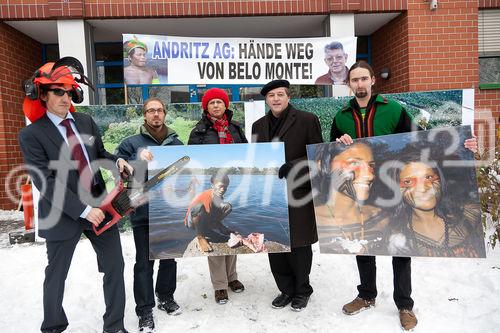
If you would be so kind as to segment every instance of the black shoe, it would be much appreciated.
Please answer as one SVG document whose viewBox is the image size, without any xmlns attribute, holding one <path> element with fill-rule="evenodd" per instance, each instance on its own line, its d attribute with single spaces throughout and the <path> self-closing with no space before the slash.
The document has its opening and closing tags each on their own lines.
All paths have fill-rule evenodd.
<svg viewBox="0 0 500 333">
<path fill-rule="evenodd" d="M 139 316 L 139 325 L 138 323 L 139 328 L 139 332 L 145 332 L 151 333 L 149 332 L 154 332 L 155 326 L 152 312 L 147 314 L 142 316 Z"/>
<path fill-rule="evenodd" d="M 275 298 L 272 302 L 272 307 L 276 309 L 280 309 L 286 306 L 292 301 L 292 297 L 286 294 L 282 293 L 280 295 Z"/>
<path fill-rule="evenodd" d="M 301 311 L 307 307 L 309 296 L 301 295 L 297 295 L 293 297 L 291 306 L 292 310 L 297 311 L 297 312 Z"/>
<path fill-rule="evenodd" d="M 180 307 L 175 301 L 172 295 L 164 300 L 162 300 L 158 299 L 158 309 L 165 311 L 170 315 L 177 315 L 181 313 Z"/>
</svg>

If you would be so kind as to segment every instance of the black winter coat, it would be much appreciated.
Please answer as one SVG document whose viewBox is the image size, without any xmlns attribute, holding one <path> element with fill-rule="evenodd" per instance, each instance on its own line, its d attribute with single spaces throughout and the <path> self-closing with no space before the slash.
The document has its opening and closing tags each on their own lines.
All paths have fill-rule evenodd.
<svg viewBox="0 0 500 333">
<path fill-rule="evenodd" d="M 203 113 L 201 120 L 196 124 L 195 128 L 191 131 L 190 136 L 188 142 L 189 145 L 194 144 L 219 144 L 219 137 L 211 122 L 206 113 Z M 230 132 L 233 139 L 233 143 L 248 143 L 239 123 L 232 121 L 233 112 L 227 109 L 225 113 L 229 123 L 228 127 Z"/>
<path fill-rule="evenodd" d="M 297 110 L 290 105 L 286 119 L 276 135 L 285 146 L 285 160 L 294 166 L 300 163 L 302 167 L 298 172 L 296 179 L 303 177 L 308 174 L 306 145 L 311 144 L 322 143 L 322 138 L 320 124 L 317 116 L 311 113 Z M 311 185 L 309 180 L 302 182 L 294 188 L 292 188 L 293 179 L 288 175 L 287 182 L 288 198 L 302 199 L 307 196 L 311 199 L 298 207 L 288 206 L 289 214 L 291 245 L 292 248 L 307 246 L 314 243 L 318 240 L 316 226 L 313 204 L 311 194 Z M 270 117 L 269 113 L 257 120 L 252 127 L 252 135 L 257 137 L 255 142 L 270 142 L 274 139 L 270 137 Z"/>
</svg>

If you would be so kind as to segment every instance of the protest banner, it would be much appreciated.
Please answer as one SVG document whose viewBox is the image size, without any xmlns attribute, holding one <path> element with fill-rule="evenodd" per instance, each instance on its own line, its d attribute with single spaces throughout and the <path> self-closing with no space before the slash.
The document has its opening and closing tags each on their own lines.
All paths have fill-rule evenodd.
<svg viewBox="0 0 500 333">
<path fill-rule="evenodd" d="M 331 37 L 279 39 L 243 38 L 206 38 L 162 36 L 133 34 L 123 34 L 124 50 L 124 82 L 129 85 L 140 84 L 264 84 L 275 79 L 287 79 L 293 84 L 333 84 L 327 77 L 342 77 L 335 84 L 346 84 L 347 68 L 356 61 L 356 37 L 342 38 Z"/>
</svg>

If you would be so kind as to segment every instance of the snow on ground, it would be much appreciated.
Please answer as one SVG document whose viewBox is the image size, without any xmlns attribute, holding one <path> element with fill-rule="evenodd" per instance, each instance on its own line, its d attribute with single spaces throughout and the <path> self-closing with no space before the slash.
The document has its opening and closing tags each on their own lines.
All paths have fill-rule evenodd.
<svg viewBox="0 0 500 333">
<path fill-rule="evenodd" d="M 397 311 L 392 300 L 392 270 L 390 257 L 378 257 L 378 284 L 379 294 L 376 308 L 348 317 L 341 312 L 342 305 L 355 297 L 357 284 L 359 280 L 354 257 L 349 255 L 321 255 L 315 244 L 311 281 L 314 291 L 307 309 L 299 313 L 294 312 L 287 308 L 277 310 L 270 307 L 271 302 L 278 292 L 269 269 L 267 255 L 241 255 L 238 259 L 239 278 L 245 284 L 246 290 L 240 294 L 229 293 L 230 302 L 221 306 L 214 302 L 206 258 L 190 258 L 178 260 L 177 290 L 174 296 L 184 311 L 181 315 L 173 317 L 155 309 L 157 332 L 336 332 L 401 332 Z M 500 325 L 500 249 L 489 251 L 487 259 L 462 259 L 414 258 L 412 262 L 414 310 L 419 321 L 415 332 L 497 332 Z M 42 319 L 42 288 L 46 258 L 44 244 L 20 245 L 0 249 L 0 332 L 38 332 Z M 91 333 L 102 332 L 102 316 L 104 309 L 101 277 L 97 270 L 96 257 L 88 240 L 81 240 L 77 247 L 66 284 L 64 305 L 70 324 L 67 332 Z M 137 332 L 137 319 L 135 315 L 132 287 L 133 266 L 135 251 L 132 234 L 128 232 L 122 235 L 123 251 L 126 263 L 125 276 L 127 299 L 125 318 L 126 328 L 132 332 Z"/>
<path fill-rule="evenodd" d="M 22 211 L 12 210 L 0 210 L 0 221 L 14 221 L 23 220 L 24 218 L 23 212 Z"/>
</svg>

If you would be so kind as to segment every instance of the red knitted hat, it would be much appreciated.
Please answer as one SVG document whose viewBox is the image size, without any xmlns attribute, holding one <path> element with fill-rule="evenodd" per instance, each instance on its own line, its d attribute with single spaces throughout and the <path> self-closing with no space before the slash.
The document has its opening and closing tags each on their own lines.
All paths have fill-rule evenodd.
<svg viewBox="0 0 500 333">
<path fill-rule="evenodd" d="M 227 110 L 229 106 L 229 98 L 226 92 L 223 90 L 219 88 L 210 88 L 212 89 L 207 90 L 203 96 L 202 101 L 202 107 L 205 112 L 206 112 L 208 103 L 213 99 L 221 99 L 224 103 Z"/>
</svg>

